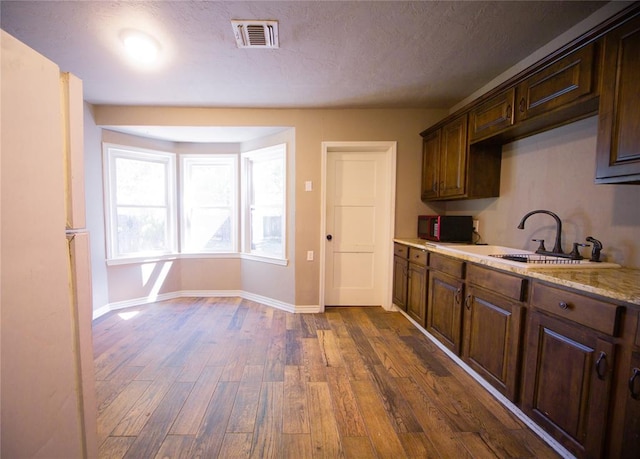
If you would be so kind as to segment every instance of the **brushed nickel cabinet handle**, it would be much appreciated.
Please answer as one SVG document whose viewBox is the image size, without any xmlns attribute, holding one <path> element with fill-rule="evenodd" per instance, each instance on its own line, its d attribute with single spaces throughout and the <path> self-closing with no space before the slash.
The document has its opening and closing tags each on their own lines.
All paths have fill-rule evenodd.
<svg viewBox="0 0 640 459">
<path fill-rule="evenodd" d="M 567 310 L 569 306 L 567 302 L 561 301 L 558 305 L 561 309 L 566 310 Z"/>
<path fill-rule="evenodd" d="M 511 118 L 511 113 L 512 109 L 511 104 L 509 104 L 506 109 L 506 114 L 505 118 L 508 120 L 512 119 Z"/>
</svg>

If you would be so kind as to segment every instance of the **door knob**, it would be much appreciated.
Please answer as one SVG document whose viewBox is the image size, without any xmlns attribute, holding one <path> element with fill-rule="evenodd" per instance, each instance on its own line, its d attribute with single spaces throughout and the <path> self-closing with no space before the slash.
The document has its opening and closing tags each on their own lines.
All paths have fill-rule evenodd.
<svg viewBox="0 0 640 459">
<path fill-rule="evenodd" d="M 327 240 L 330 241 L 332 240 L 332 235 L 330 234 L 329 233 L 326 237 Z"/>
</svg>

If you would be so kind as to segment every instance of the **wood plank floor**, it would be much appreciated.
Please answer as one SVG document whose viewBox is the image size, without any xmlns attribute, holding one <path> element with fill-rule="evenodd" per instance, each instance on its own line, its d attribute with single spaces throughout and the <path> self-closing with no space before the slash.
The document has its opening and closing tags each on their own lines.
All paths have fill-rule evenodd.
<svg viewBox="0 0 640 459">
<path fill-rule="evenodd" d="M 401 458 L 405 457 L 426 458 L 554 458 L 558 455 L 440 351 L 401 314 L 377 308 L 331 308 L 322 314 L 291 314 L 238 298 L 193 299 L 167 301 L 107 314 L 94 322 L 94 340 L 100 458 Z"/>
</svg>

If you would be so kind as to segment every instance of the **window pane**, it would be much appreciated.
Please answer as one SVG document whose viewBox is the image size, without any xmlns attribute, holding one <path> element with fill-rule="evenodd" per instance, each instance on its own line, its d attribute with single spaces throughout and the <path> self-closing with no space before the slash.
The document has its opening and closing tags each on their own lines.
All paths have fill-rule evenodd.
<svg viewBox="0 0 640 459">
<path fill-rule="evenodd" d="M 256 207 L 251 209 L 251 253 L 275 256 L 280 256 L 284 253 L 282 236 L 283 232 L 282 207 Z"/>
<path fill-rule="evenodd" d="M 236 250 L 236 231 L 237 225 L 235 221 L 237 213 L 237 156 L 206 156 L 200 157 L 189 157 L 183 158 L 183 188 L 184 192 L 182 214 L 183 242 L 183 251 L 192 252 L 230 252 Z"/>
<path fill-rule="evenodd" d="M 189 214 L 187 233 L 187 237 L 185 242 L 186 250 L 194 252 L 201 251 L 229 251 L 233 250 L 231 228 L 231 213 L 229 209 L 202 208 L 192 208 Z"/>
<path fill-rule="evenodd" d="M 159 206 L 165 206 L 167 197 L 166 188 L 167 179 L 166 172 L 166 166 L 164 163 L 123 158 L 116 158 L 115 162 L 116 170 L 116 201 L 118 205 Z"/>
<path fill-rule="evenodd" d="M 118 244 L 117 253 L 120 255 L 133 254 L 143 252 L 160 251 L 164 251 L 168 248 L 167 237 L 167 213 L 165 209 L 151 208 L 119 207 L 117 210 L 117 238 Z"/>
<path fill-rule="evenodd" d="M 266 151 L 258 151 L 247 154 L 245 164 L 247 174 L 249 195 L 247 200 L 249 225 L 249 244 L 248 251 L 254 254 L 272 257 L 284 257 L 285 249 L 285 149 L 283 144 L 282 146 L 270 148 Z"/>
<path fill-rule="evenodd" d="M 284 201 L 284 182 L 283 177 L 284 173 L 283 166 L 283 162 L 281 158 L 274 158 L 276 159 L 254 161 L 252 166 L 253 203 L 256 206 L 281 206 Z"/>
<path fill-rule="evenodd" d="M 187 186 L 190 194 L 190 204 L 196 206 L 228 206 L 232 205 L 233 187 L 235 180 L 235 173 L 231 165 L 191 165 Z"/>
<path fill-rule="evenodd" d="M 176 247 L 175 164 L 175 155 L 171 153 L 118 146 L 106 144 L 105 165 L 105 190 L 108 196 L 107 231 L 108 256 L 114 258 L 173 253 Z"/>
</svg>

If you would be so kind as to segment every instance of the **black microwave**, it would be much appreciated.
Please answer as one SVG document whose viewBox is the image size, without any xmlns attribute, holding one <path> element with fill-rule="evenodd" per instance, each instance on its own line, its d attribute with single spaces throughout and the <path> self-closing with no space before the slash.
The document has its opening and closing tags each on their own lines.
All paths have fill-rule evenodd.
<svg viewBox="0 0 640 459">
<path fill-rule="evenodd" d="M 432 215 L 422 215 L 418 217 L 418 238 L 426 240 L 440 242 L 472 242 L 473 232 L 473 216 L 454 216 Z"/>
</svg>

